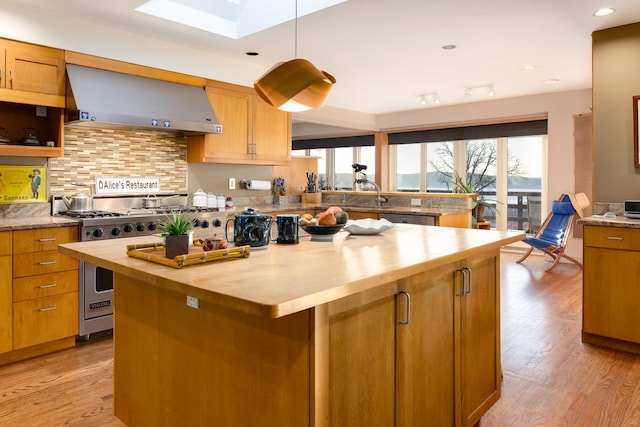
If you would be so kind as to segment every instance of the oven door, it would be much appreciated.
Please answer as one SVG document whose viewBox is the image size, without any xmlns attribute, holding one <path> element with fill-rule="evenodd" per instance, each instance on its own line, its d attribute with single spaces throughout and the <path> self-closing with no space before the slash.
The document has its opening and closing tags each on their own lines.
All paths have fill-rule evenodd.
<svg viewBox="0 0 640 427">
<path fill-rule="evenodd" d="M 99 267 L 89 263 L 83 262 L 82 270 L 84 297 L 82 303 L 84 314 L 84 319 L 87 320 L 112 315 L 113 311 L 113 272 L 102 267 Z"/>
</svg>

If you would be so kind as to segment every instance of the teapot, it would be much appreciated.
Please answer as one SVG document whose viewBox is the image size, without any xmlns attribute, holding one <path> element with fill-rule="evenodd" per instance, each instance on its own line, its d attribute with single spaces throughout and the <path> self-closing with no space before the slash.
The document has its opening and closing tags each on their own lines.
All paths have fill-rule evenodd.
<svg viewBox="0 0 640 427">
<path fill-rule="evenodd" d="M 272 216 L 258 213 L 252 208 L 248 209 L 227 220 L 225 230 L 225 236 L 228 241 L 234 243 L 238 246 L 248 245 L 252 247 L 260 247 L 267 246 L 271 238 Z M 228 235 L 229 225 L 233 221 L 233 235 L 231 240 Z"/>
<path fill-rule="evenodd" d="M 93 197 L 79 192 L 70 197 L 66 196 L 62 196 L 62 200 L 69 211 L 79 212 L 90 211 L 94 208 L 92 208 Z"/>
</svg>

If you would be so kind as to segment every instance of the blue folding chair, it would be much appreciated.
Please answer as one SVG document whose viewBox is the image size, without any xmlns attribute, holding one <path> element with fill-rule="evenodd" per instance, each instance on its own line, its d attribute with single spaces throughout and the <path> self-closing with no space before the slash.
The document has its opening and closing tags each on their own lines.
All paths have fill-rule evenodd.
<svg viewBox="0 0 640 427">
<path fill-rule="evenodd" d="M 538 249 L 553 258 L 553 263 L 546 271 L 550 271 L 560 262 L 561 258 L 565 258 L 579 266 L 582 270 L 583 265 L 577 260 L 564 253 L 577 212 L 572 203 L 568 195 L 562 195 L 559 199 L 553 202 L 551 211 L 537 232 L 534 237 L 526 238 L 522 241 L 532 247 L 516 262 L 521 263 L 532 253 L 534 249 Z"/>
</svg>

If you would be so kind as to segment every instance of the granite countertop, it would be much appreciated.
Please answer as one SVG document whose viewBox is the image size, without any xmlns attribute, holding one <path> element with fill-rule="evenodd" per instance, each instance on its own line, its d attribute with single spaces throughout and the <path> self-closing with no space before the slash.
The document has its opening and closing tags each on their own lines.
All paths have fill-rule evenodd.
<svg viewBox="0 0 640 427">
<path fill-rule="evenodd" d="M 440 216 L 464 213 L 470 212 L 471 210 L 457 207 L 439 207 L 399 206 L 360 206 L 338 205 L 345 210 L 355 212 L 368 212 L 417 215 Z M 240 213 L 249 207 L 253 207 L 258 213 L 275 214 L 282 212 L 301 211 L 318 209 L 321 210 L 327 209 L 330 205 L 326 204 L 315 204 L 291 203 L 286 205 L 263 205 L 240 207 L 236 207 L 226 211 L 230 214 Z"/>
<path fill-rule="evenodd" d="M 588 217 L 584 218 L 578 220 L 578 223 L 585 225 L 602 226 L 616 227 L 625 228 L 640 228 L 640 219 L 635 219 L 629 218 L 622 216 L 617 216 L 613 218 L 606 218 L 602 215 L 593 215 Z"/>
<path fill-rule="evenodd" d="M 5 218 L 0 218 L 0 231 L 7 231 L 31 229 L 56 227 L 75 226 L 79 224 L 79 220 L 65 217 L 42 216 L 40 217 Z"/>
</svg>

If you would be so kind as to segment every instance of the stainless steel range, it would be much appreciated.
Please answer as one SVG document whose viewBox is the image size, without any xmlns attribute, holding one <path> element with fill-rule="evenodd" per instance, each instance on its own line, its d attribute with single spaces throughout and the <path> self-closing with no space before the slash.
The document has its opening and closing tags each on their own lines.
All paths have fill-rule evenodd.
<svg viewBox="0 0 640 427">
<path fill-rule="evenodd" d="M 226 212 L 215 209 L 206 209 L 187 206 L 188 195 L 178 195 L 162 196 L 160 199 L 172 204 L 153 208 L 143 208 L 143 197 L 94 198 L 92 211 L 68 211 L 61 196 L 53 196 L 52 201 L 52 215 L 70 216 L 79 220 L 79 241 L 101 240 L 161 234 L 159 223 L 167 218 L 172 211 L 178 210 L 189 213 L 193 219 L 195 236 L 211 236 L 215 234 L 223 234 L 226 217 Z M 90 334 L 107 330 L 113 328 L 113 272 L 86 262 L 79 262 L 79 336 L 88 339 Z"/>
</svg>

